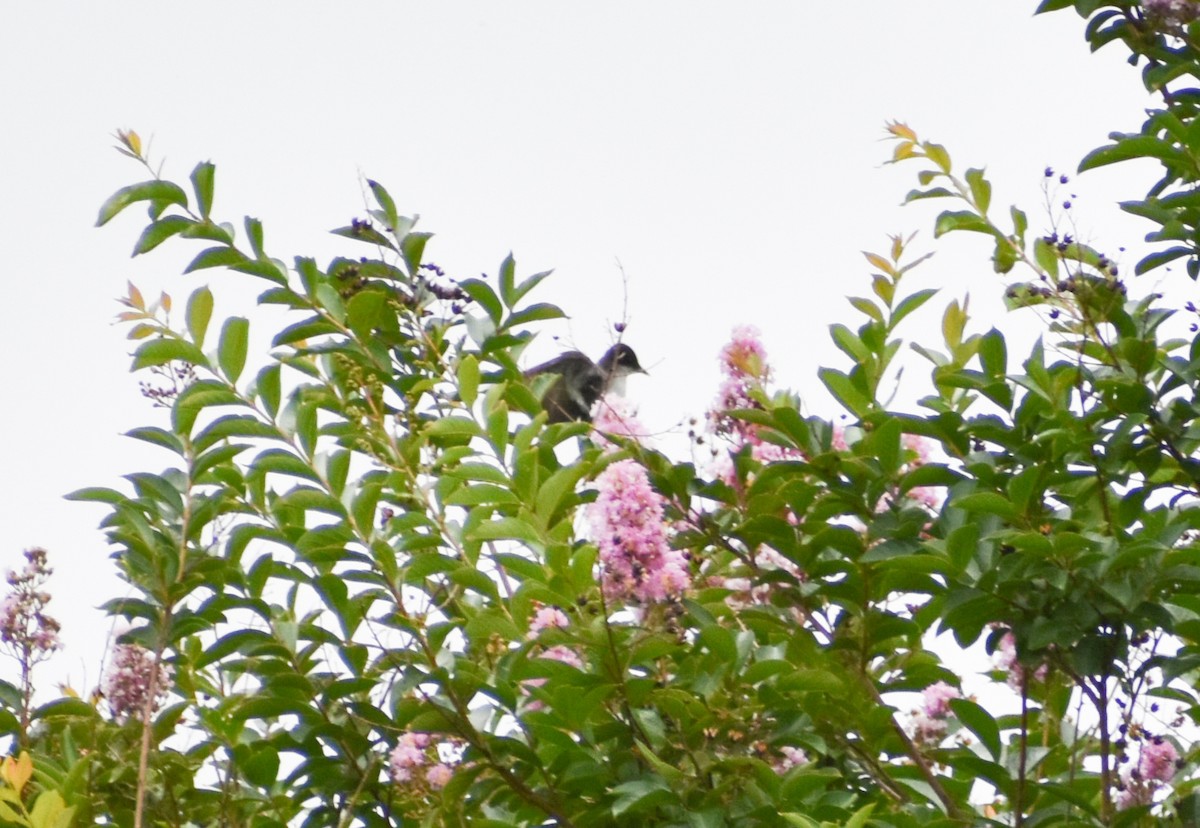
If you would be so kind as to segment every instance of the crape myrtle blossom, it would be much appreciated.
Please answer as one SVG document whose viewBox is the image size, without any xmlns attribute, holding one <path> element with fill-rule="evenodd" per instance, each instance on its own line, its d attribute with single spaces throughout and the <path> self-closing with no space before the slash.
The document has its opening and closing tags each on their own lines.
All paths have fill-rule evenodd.
<svg viewBox="0 0 1200 828">
<path fill-rule="evenodd" d="M 1175 33 L 1184 25 L 1196 19 L 1200 14 L 1200 5 L 1194 0 L 1142 0 L 1141 4 L 1146 17 L 1160 24 L 1163 28 Z"/>
<path fill-rule="evenodd" d="M 148 702 L 151 714 L 158 709 L 168 690 L 171 676 L 167 665 L 158 662 L 153 653 L 137 644 L 118 644 L 113 647 L 113 654 L 102 684 L 102 691 L 115 718 L 119 721 L 126 721 L 132 718 L 142 719 Z"/>
<path fill-rule="evenodd" d="M 774 764 L 774 768 L 776 772 L 782 774 L 795 767 L 808 763 L 808 757 L 802 749 L 790 746 L 783 746 L 779 748 L 781 756 Z"/>
<path fill-rule="evenodd" d="M 925 438 L 918 435 L 906 434 L 902 437 L 902 446 L 911 453 L 911 458 L 902 468 L 902 473 L 907 473 L 928 463 L 930 458 L 930 442 Z M 943 493 L 940 488 L 924 486 L 919 486 L 911 489 L 906 493 L 906 497 L 935 511 L 940 508 L 943 497 Z"/>
<path fill-rule="evenodd" d="M 925 714 L 933 718 L 947 718 L 951 712 L 949 704 L 950 700 L 962 698 L 958 689 L 942 681 L 925 688 L 922 692 Z"/>
<path fill-rule="evenodd" d="M 602 586 L 608 599 L 631 599 L 645 603 L 658 602 L 679 597 L 691 582 L 686 557 L 682 551 L 671 548 L 664 513 L 664 499 L 652 488 L 645 467 L 629 458 L 609 465 L 596 479 L 597 499 L 586 508 L 585 516 L 590 534 L 599 549 Z M 638 442 L 649 434 L 637 418 L 635 409 L 620 396 L 608 395 L 597 404 L 593 421 L 597 441 L 608 453 L 618 449 L 603 434 L 630 438 Z"/>
<path fill-rule="evenodd" d="M 1023 686 L 1026 680 L 1026 673 L 1018 658 L 1015 638 L 1010 630 L 1002 636 L 993 655 L 993 660 L 997 669 L 1009 673 L 1006 682 L 1011 688 L 1019 690 Z M 1037 681 L 1044 680 L 1048 672 L 1048 665 L 1043 663 L 1034 672 L 1033 679 Z"/>
<path fill-rule="evenodd" d="M 911 723 L 913 735 L 918 741 L 926 743 L 938 743 L 945 736 L 948 728 L 946 721 L 951 714 L 949 703 L 952 699 L 962 698 L 960 692 L 949 684 L 940 681 L 924 689 L 922 693 L 922 707 L 912 712 Z"/>
<path fill-rule="evenodd" d="M 536 638 L 543 629 L 550 628 L 566 628 L 569 624 L 569 620 L 563 611 L 557 607 L 551 606 L 545 606 L 535 602 L 536 609 L 533 617 L 530 621 L 527 637 L 531 639 Z"/>
<path fill-rule="evenodd" d="M 709 415 L 712 430 L 716 433 L 731 436 L 738 445 L 753 440 L 754 425 L 732 418 L 728 411 L 761 407 L 751 396 L 751 391 L 764 387 L 769 378 L 765 348 L 761 342 L 758 330 L 751 326 L 739 326 L 733 330 L 731 341 L 720 351 L 721 370 L 725 376 Z"/>
<path fill-rule="evenodd" d="M 460 746 L 453 741 L 437 743 L 432 734 L 423 732 L 406 732 L 400 738 L 396 746 L 389 755 L 388 774 L 394 784 L 419 790 L 423 788 L 432 791 L 441 790 L 450 780 L 454 774 L 453 763 L 445 760 L 448 754 L 461 752 Z"/>
<path fill-rule="evenodd" d="M 600 399 L 594 408 L 592 422 L 595 432 L 593 439 L 602 449 L 613 450 L 619 447 L 603 436 L 608 435 L 628 438 L 640 442 L 650 436 L 650 431 L 637 419 L 637 409 L 626 398 L 613 394 L 609 394 Z"/>
<path fill-rule="evenodd" d="M 1138 766 L 1139 774 L 1145 779 L 1165 783 L 1170 781 L 1176 772 L 1179 755 L 1173 743 L 1162 737 L 1154 737 L 1142 743 Z"/>
<path fill-rule="evenodd" d="M 633 460 L 623 460 L 609 466 L 596 478 L 597 498 L 586 510 L 591 535 L 599 547 L 603 589 L 609 599 L 631 599 L 645 603 L 662 601 L 679 597 L 691 582 L 687 559 L 681 550 L 671 548 L 664 516 L 663 499 L 651 486 L 645 468 Z"/>
<path fill-rule="evenodd" d="M 1127 764 L 1120 772 L 1118 807 L 1122 809 L 1153 803 L 1156 791 L 1170 783 L 1181 763 L 1177 749 L 1172 742 L 1160 736 L 1146 738 L 1141 742 L 1137 764 Z"/>
<path fill-rule="evenodd" d="M 765 580 L 753 579 L 747 576 L 735 577 L 714 574 L 707 577 L 704 582 L 709 586 L 731 590 L 732 594 L 725 599 L 729 606 L 740 609 L 756 604 L 769 604 L 774 593 L 778 590 L 781 583 L 787 583 L 787 579 L 771 578 Z M 805 572 L 795 563 L 774 549 L 763 545 L 756 550 L 752 561 L 759 574 L 783 572 L 794 582 L 802 582 L 806 580 Z M 789 608 L 795 621 L 800 624 L 805 622 L 807 615 L 799 606 L 793 606 Z"/>
<path fill-rule="evenodd" d="M 761 464 L 802 458 L 801 454 L 794 449 L 767 442 L 759 434 L 757 425 L 735 418 L 730 412 L 741 409 L 761 409 L 763 405 L 754 398 L 754 391 L 764 392 L 771 375 L 766 354 L 757 329 L 751 326 L 739 326 L 733 330 L 730 342 L 723 347 L 719 359 L 724 379 L 707 416 L 710 432 L 730 442 L 729 452 L 718 459 L 715 475 L 729 485 L 738 486 L 738 480 L 732 457 L 749 445 L 750 458 Z"/>
<path fill-rule="evenodd" d="M 0 639 L 27 667 L 43 659 L 51 652 L 62 647 L 59 637 L 60 623 L 44 611 L 52 596 L 43 589 L 53 571 L 47 564 L 47 552 L 40 548 L 32 548 L 23 552 L 28 564 L 19 572 L 8 571 L 6 580 L 11 590 L 0 603 Z"/>
<path fill-rule="evenodd" d="M 538 657 L 566 664 L 578 670 L 584 670 L 584 663 L 575 651 L 564 645 L 555 645 L 544 650 Z M 524 693 L 528 694 L 531 688 L 537 688 L 543 686 L 546 682 L 546 678 L 539 677 L 525 680 L 521 682 L 521 688 Z M 530 712 L 536 712 L 544 708 L 542 701 L 534 699 L 525 705 L 525 709 Z"/>
</svg>

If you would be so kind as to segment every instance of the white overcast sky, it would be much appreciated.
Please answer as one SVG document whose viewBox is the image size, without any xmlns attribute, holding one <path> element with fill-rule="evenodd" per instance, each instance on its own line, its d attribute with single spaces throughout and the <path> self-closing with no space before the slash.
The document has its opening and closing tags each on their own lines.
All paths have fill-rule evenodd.
<svg viewBox="0 0 1200 828">
<path fill-rule="evenodd" d="M 174 243 L 136 261 L 128 257 L 145 217 L 137 208 L 100 230 L 92 227 L 101 201 L 145 173 L 110 148 L 116 127 L 137 129 L 169 177 L 183 182 L 197 160 L 217 163 L 216 216 L 239 225 L 247 213 L 264 220 L 268 252 L 280 259 L 365 251 L 325 233 L 363 212 L 361 175 L 380 180 L 434 237 L 426 256 L 459 278 L 492 271 L 511 249 L 522 273 L 556 269 L 539 298 L 562 305 L 572 317 L 563 339 L 598 356 L 622 313 L 621 265 L 629 280 L 627 334 L 654 377 L 629 383 L 650 427 L 665 430 L 704 411 L 718 383 L 715 356 L 734 324 L 753 323 L 762 330 L 779 383 L 801 390 L 813 411 L 835 414 L 814 376 L 821 364 L 845 365 L 826 335 L 829 322 L 853 320 L 843 296 L 867 291 L 868 270 L 859 250 L 885 248 L 887 233 L 919 231 L 918 251 L 931 249 L 932 207 L 898 207 L 918 168 L 884 166 L 883 124 L 896 118 L 948 146 L 959 167 L 988 166 L 1000 210 L 1013 200 L 1027 206 L 1034 230 L 1047 226 L 1039 188 L 1045 165 L 1068 170 L 1112 129 L 1135 130 L 1149 101 L 1117 47 L 1091 56 L 1072 13 L 1032 17 L 1035 0 L 913 0 L 909 2 L 413 2 L 97 3 L 7 4 L 0 12 L 0 239 L 6 291 L 0 342 L 7 357 L 0 425 L 7 449 L 0 485 L 0 568 L 20 566 L 24 547 L 46 546 L 56 569 L 51 609 L 64 623 L 68 649 L 41 678 L 93 686 L 109 624 L 89 609 L 120 592 L 98 524 L 102 508 L 65 502 L 63 493 L 90 485 L 120 486 L 122 473 L 162 469 L 170 459 L 119 435 L 161 417 L 139 394 L 115 300 L 130 278 L 149 295 L 165 289 L 179 304 L 202 282 L 217 292 L 217 315 L 248 313 L 246 277 L 217 273 L 178 275 L 200 244 Z M 1113 201 L 1143 193 L 1155 170 L 1132 167 L 1090 174 L 1068 185 L 1080 234 L 1112 251 L 1124 244 L 1130 272 L 1146 226 L 1119 213 Z M 999 289 L 982 238 L 951 240 L 912 279 L 959 297 L 970 289 L 981 327 L 992 323 Z M 547 335 L 533 346 L 530 359 L 552 355 L 559 346 Z M 938 316 L 915 319 L 910 332 L 934 334 Z M 16 675 L 12 660 L 1 659 L 0 678 Z"/>
</svg>

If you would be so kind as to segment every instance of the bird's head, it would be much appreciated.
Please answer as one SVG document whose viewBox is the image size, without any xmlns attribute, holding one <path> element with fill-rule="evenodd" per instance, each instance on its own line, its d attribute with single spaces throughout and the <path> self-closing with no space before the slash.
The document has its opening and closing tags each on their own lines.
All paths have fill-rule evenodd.
<svg viewBox="0 0 1200 828">
<path fill-rule="evenodd" d="M 624 377 L 634 373 L 647 373 L 641 366 L 633 349 L 624 343 L 618 343 L 610 348 L 600 359 L 598 366 L 608 377 L 615 379 Z"/>
</svg>

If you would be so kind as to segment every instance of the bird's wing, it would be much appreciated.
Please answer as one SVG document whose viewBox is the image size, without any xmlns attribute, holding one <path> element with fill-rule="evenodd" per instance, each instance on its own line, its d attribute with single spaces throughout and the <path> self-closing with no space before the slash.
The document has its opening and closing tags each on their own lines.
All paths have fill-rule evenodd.
<svg viewBox="0 0 1200 828">
<path fill-rule="evenodd" d="M 548 361 L 524 371 L 524 377 L 529 378 L 548 373 L 560 375 L 564 373 L 566 366 L 580 359 L 590 360 L 586 355 L 579 351 L 570 351 L 563 353 Z"/>
</svg>

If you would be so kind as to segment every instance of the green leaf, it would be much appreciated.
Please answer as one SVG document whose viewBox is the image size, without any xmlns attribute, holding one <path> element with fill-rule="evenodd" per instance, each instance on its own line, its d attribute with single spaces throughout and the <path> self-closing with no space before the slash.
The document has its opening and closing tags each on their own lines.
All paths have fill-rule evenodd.
<svg viewBox="0 0 1200 828">
<path fill-rule="evenodd" d="M 1138 158 L 1154 158 L 1180 165 L 1186 163 L 1186 156 L 1171 144 L 1153 136 L 1136 135 L 1121 138 L 1117 143 L 1096 149 L 1084 157 L 1078 165 L 1078 173 L 1110 164 Z"/>
<path fill-rule="evenodd" d="M 1012 502 L 1002 495 L 994 492 L 978 492 L 954 498 L 950 505 L 968 512 L 979 512 L 987 514 L 994 514 L 1008 520 L 1017 520 L 1021 515 Z"/>
<path fill-rule="evenodd" d="M 193 446 L 199 451 L 203 451 L 220 440 L 232 437 L 283 439 L 274 425 L 262 422 L 256 415 L 230 414 L 215 419 L 193 438 Z"/>
<path fill-rule="evenodd" d="M 154 366 L 163 365 L 172 361 L 179 361 L 198 366 L 207 366 L 208 362 L 203 353 L 192 343 L 177 339 L 161 338 L 145 342 L 136 350 L 131 370 L 135 371 Z"/>
<path fill-rule="evenodd" d="M 936 221 L 934 234 L 936 238 L 953 231 L 967 231 L 994 234 L 993 228 L 982 218 L 972 211 L 946 211 L 939 215 Z"/>
<path fill-rule="evenodd" d="M 848 328 L 841 324 L 830 325 L 831 335 L 836 345 L 854 361 L 860 363 L 869 361 L 872 357 L 872 353 L 859 337 Z"/>
<path fill-rule="evenodd" d="M 278 412 L 281 399 L 281 384 L 280 377 L 281 367 L 278 363 L 263 368 L 257 376 L 255 384 L 255 393 L 269 415 L 275 417 Z"/>
<path fill-rule="evenodd" d="M 985 373 L 992 378 L 1004 378 L 1007 368 L 1007 352 L 1005 338 L 996 328 L 992 328 L 989 332 L 980 338 L 979 356 L 982 367 Z"/>
<path fill-rule="evenodd" d="M 1037 238 L 1034 242 L 1033 250 L 1035 260 L 1040 268 L 1052 279 L 1057 280 L 1059 273 L 1059 264 L 1060 258 L 1056 247 L 1044 238 Z"/>
<path fill-rule="evenodd" d="M 187 205 L 187 196 L 179 186 L 171 182 L 159 180 L 152 180 L 128 186 L 117 191 L 104 203 L 100 209 L 96 225 L 101 227 L 131 204 L 141 201 L 150 201 L 166 204 Z"/>
<path fill-rule="evenodd" d="M 400 246 L 409 274 L 416 274 L 420 266 L 424 250 L 427 240 L 433 236 L 429 233 L 423 233 L 411 232 L 404 236 Z"/>
<path fill-rule="evenodd" d="M 929 142 L 922 145 L 927 157 L 937 165 L 943 173 L 950 173 L 952 166 L 950 157 L 944 146 Z"/>
<path fill-rule="evenodd" d="M 459 361 L 457 372 L 457 378 L 460 396 L 464 403 L 469 407 L 473 406 L 477 397 L 480 378 L 480 371 L 478 361 L 473 354 L 468 354 Z"/>
<path fill-rule="evenodd" d="M 99 487 L 89 487 L 73 491 L 65 495 L 63 499 L 80 502 L 101 502 L 115 505 L 128 501 L 128 496 L 114 489 Z"/>
<path fill-rule="evenodd" d="M 38 795 L 30 812 L 30 825 L 34 828 L 54 828 L 69 824 L 73 808 L 67 808 L 61 794 L 56 789 L 44 790 Z"/>
<path fill-rule="evenodd" d="M 505 306 L 511 309 L 516 302 L 514 285 L 515 273 L 515 261 L 511 253 L 504 260 L 499 269 L 499 292 Z"/>
<path fill-rule="evenodd" d="M 658 776 L 637 779 L 617 785 L 611 792 L 617 797 L 611 808 L 614 817 L 619 818 L 624 815 L 647 811 L 657 805 L 677 799 L 677 795 L 672 792 L 666 781 Z"/>
<path fill-rule="evenodd" d="M 321 485 L 320 477 L 303 460 L 291 453 L 282 449 L 267 449 L 259 454 L 251 463 L 251 469 L 259 473 L 266 472 L 286 475 L 301 478 Z"/>
<path fill-rule="evenodd" d="M 976 209 L 982 214 L 986 214 L 989 208 L 991 195 L 991 184 L 984 177 L 984 170 L 973 168 L 966 171 L 965 177 L 970 188 Z"/>
<path fill-rule="evenodd" d="M 133 252 L 134 256 L 148 252 L 172 236 L 183 232 L 196 223 L 192 219 L 182 216 L 166 216 L 150 224 L 144 229 L 135 246 Z"/>
<path fill-rule="evenodd" d="M 947 305 L 942 319 L 942 331 L 945 343 L 952 355 L 962 343 L 962 337 L 968 317 L 965 308 L 959 304 L 956 300 Z"/>
<path fill-rule="evenodd" d="M 433 421 L 429 426 L 427 432 L 432 438 L 444 438 L 467 439 L 482 435 L 481 428 L 475 420 L 468 417 L 448 416 Z"/>
<path fill-rule="evenodd" d="M 206 249 L 196 256 L 184 269 L 184 273 L 190 273 L 197 270 L 215 267 L 231 267 L 243 265 L 250 261 L 247 257 L 235 248 L 227 246 L 219 246 Z"/>
<path fill-rule="evenodd" d="M 945 187 L 935 187 L 924 190 L 914 189 L 908 192 L 903 203 L 907 204 L 916 201 L 925 199 L 951 197 L 958 195 Z"/>
<path fill-rule="evenodd" d="M 244 221 L 244 225 L 249 243 L 253 252 L 258 259 L 268 259 L 264 251 L 263 230 L 261 221 L 246 215 Z"/>
<path fill-rule="evenodd" d="M 884 314 L 874 302 L 868 299 L 860 297 L 849 297 L 848 300 L 856 309 L 875 320 L 880 322 L 884 322 Z"/>
<path fill-rule="evenodd" d="M 503 314 L 503 307 L 498 297 L 489 285 L 479 279 L 468 279 L 460 282 L 460 287 L 476 302 L 485 310 L 494 325 L 499 325 Z"/>
<path fill-rule="evenodd" d="M 548 521 L 556 517 L 559 508 L 568 495 L 574 491 L 577 484 L 587 471 L 586 463 L 576 463 L 565 466 L 550 475 L 538 490 L 535 508 L 536 513 Z"/>
<path fill-rule="evenodd" d="M 521 541 L 536 546 L 541 546 L 542 539 L 534 527 L 528 522 L 519 518 L 505 517 L 494 520 L 484 522 L 468 531 L 469 538 L 474 541 L 509 540 Z"/>
<path fill-rule="evenodd" d="M 213 198 L 215 167 L 211 162 L 200 162 L 194 169 L 191 175 L 191 179 L 196 196 L 198 212 L 203 219 L 207 220 L 210 214 Z"/>
<path fill-rule="evenodd" d="M 916 292 L 904 298 L 897 306 L 893 312 L 890 322 L 889 329 L 893 329 L 907 316 L 922 306 L 937 293 L 937 289 L 925 289 Z"/>
<path fill-rule="evenodd" d="M 232 317 L 226 321 L 222 329 L 218 350 L 218 359 L 223 372 L 230 383 L 236 383 L 244 367 L 247 353 L 249 321 L 242 317 Z"/>
<path fill-rule="evenodd" d="M 156 427 L 143 427 L 126 432 L 126 436 L 165 448 L 181 456 L 185 454 L 184 446 L 177 436 L 164 429 Z"/>
<path fill-rule="evenodd" d="M 398 211 L 393 199 L 384 187 L 376 181 L 368 179 L 367 183 L 377 203 L 384 214 L 388 229 L 394 232 L 400 232 Z"/>
<path fill-rule="evenodd" d="M 186 312 L 186 320 L 188 329 L 193 341 L 197 347 L 202 347 L 213 308 L 213 294 L 206 285 L 193 292 L 189 300 Z"/>
<path fill-rule="evenodd" d="M 1176 246 L 1163 251 L 1159 251 L 1149 254 L 1141 259 L 1135 267 L 1135 274 L 1140 275 L 1184 256 L 1196 255 L 1197 251 L 1191 248 Z"/>
<path fill-rule="evenodd" d="M 950 699 L 949 706 L 960 721 L 978 737 L 983 745 L 987 748 L 993 759 L 999 761 L 1001 754 L 1000 728 L 994 718 L 982 707 L 974 702 L 964 699 Z"/>
<path fill-rule="evenodd" d="M 556 305 L 545 303 L 538 303 L 511 314 L 504 324 L 505 328 L 511 328 L 537 321 L 565 318 L 565 313 Z"/>
<path fill-rule="evenodd" d="M 819 377 L 835 398 L 848 410 L 857 416 L 862 417 L 871 409 L 872 404 L 870 399 L 858 388 L 853 384 L 849 376 L 841 372 L 828 368 L 823 368 L 818 371 Z"/>
<path fill-rule="evenodd" d="M 516 304 L 546 278 L 552 275 L 553 271 L 548 270 L 537 273 L 527 278 L 515 287 L 513 294 L 513 304 Z"/>
</svg>

